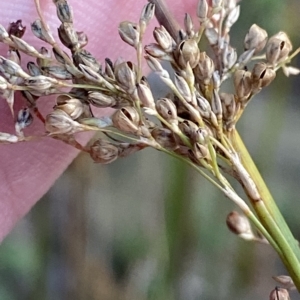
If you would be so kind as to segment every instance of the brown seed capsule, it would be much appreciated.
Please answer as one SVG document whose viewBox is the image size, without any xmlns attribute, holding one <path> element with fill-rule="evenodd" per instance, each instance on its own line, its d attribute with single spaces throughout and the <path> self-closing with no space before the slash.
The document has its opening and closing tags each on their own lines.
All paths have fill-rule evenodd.
<svg viewBox="0 0 300 300">
<path fill-rule="evenodd" d="M 232 232 L 237 235 L 246 240 L 252 240 L 254 237 L 248 218 L 244 215 L 242 215 L 235 211 L 233 211 L 227 215 L 226 223 L 231 232 Z"/>
<path fill-rule="evenodd" d="M 208 85 L 214 71 L 214 65 L 213 61 L 205 52 L 201 52 L 199 58 L 199 62 L 193 71 L 197 82 L 202 83 L 203 83 L 206 85 Z"/>
<path fill-rule="evenodd" d="M 56 100 L 57 105 L 53 108 L 55 109 L 59 109 L 65 112 L 74 120 L 78 119 L 84 112 L 86 109 L 86 105 L 79 100 L 80 99 L 72 98 L 67 95 L 59 95 Z"/>
<path fill-rule="evenodd" d="M 233 94 L 223 93 L 220 94 L 221 104 L 222 102 L 223 120 L 226 121 L 231 121 L 233 118 L 235 114 L 236 110 L 236 104 L 235 99 Z"/>
<path fill-rule="evenodd" d="M 206 158 L 209 154 L 209 152 L 206 146 L 199 143 L 194 143 L 193 146 L 193 153 L 198 160 L 201 159 Z"/>
<path fill-rule="evenodd" d="M 177 114 L 177 110 L 175 105 L 170 99 L 166 98 L 162 98 L 156 101 L 156 107 L 157 111 L 165 120 L 171 124 L 178 124 Z"/>
<path fill-rule="evenodd" d="M 138 43 L 139 39 L 139 26 L 135 23 L 127 21 L 122 21 L 124 22 L 121 22 L 118 28 L 119 34 L 122 40 L 128 44 L 134 47 L 136 47 Z"/>
<path fill-rule="evenodd" d="M 136 81 L 136 67 L 132 62 L 128 61 L 127 62 L 123 62 L 115 66 L 114 74 L 116 79 L 122 87 L 123 88 L 130 93 L 134 92 Z"/>
<path fill-rule="evenodd" d="M 72 119 L 67 113 L 59 109 L 57 109 L 52 112 L 46 116 L 45 125 L 45 130 L 51 134 L 73 134 L 77 132 L 82 130 L 82 128 L 80 124 Z"/>
<path fill-rule="evenodd" d="M 246 36 L 244 42 L 244 49 L 246 50 L 255 49 L 254 54 L 255 55 L 261 51 L 265 46 L 267 42 L 268 35 L 266 31 L 255 24 L 254 24 L 250 27 L 249 31 Z"/>
<path fill-rule="evenodd" d="M 213 92 L 211 102 L 211 108 L 213 112 L 216 116 L 218 120 L 222 119 L 222 107 L 221 100 L 219 94 L 216 89 L 213 89 Z"/>
<path fill-rule="evenodd" d="M 269 300 L 290 300 L 289 293 L 286 289 L 277 287 L 273 290 L 272 290 L 269 296 Z"/>
<path fill-rule="evenodd" d="M 247 98 L 250 95 L 251 91 L 251 83 L 252 85 L 251 73 L 247 71 L 241 70 L 237 70 L 234 74 L 234 84 L 236 92 L 236 94 L 238 98 L 243 100 Z"/>
<path fill-rule="evenodd" d="M 190 139 L 196 135 L 196 132 L 199 128 L 196 124 L 189 120 L 184 120 L 184 121 L 179 123 L 179 128 L 185 136 L 186 136 Z"/>
<path fill-rule="evenodd" d="M 273 68 L 267 67 L 266 63 L 260 62 L 255 64 L 251 73 L 252 83 L 253 88 L 255 91 L 267 86 L 275 79 L 276 75 L 275 69 L 274 71 Z"/>
<path fill-rule="evenodd" d="M 130 106 L 127 106 L 117 110 L 113 115 L 112 117 L 112 121 L 115 127 L 120 130 L 125 132 L 137 134 L 138 133 L 140 125 L 140 118 L 139 114 L 136 109 Z"/>
<path fill-rule="evenodd" d="M 165 27 L 161 25 L 160 27 L 155 27 L 153 34 L 156 41 L 163 50 L 168 53 L 172 51 L 175 42 L 169 33 L 165 28 Z"/>
<path fill-rule="evenodd" d="M 177 74 L 176 72 L 175 75 L 174 82 L 176 87 L 179 92 L 184 98 L 187 102 L 191 103 L 193 99 L 191 91 L 185 79 Z"/>
<path fill-rule="evenodd" d="M 119 151 L 117 146 L 107 141 L 102 139 L 97 139 L 90 148 L 90 154 L 92 159 L 97 163 L 107 164 L 112 162 L 116 160 L 118 157 Z"/>
<path fill-rule="evenodd" d="M 266 49 L 266 58 L 269 63 L 274 64 L 278 63 L 284 60 L 288 57 L 288 55 L 292 49 L 292 45 L 290 40 L 285 32 L 280 32 L 270 38 L 267 44 Z"/>
<path fill-rule="evenodd" d="M 151 132 L 152 137 L 164 148 L 171 150 L 175 150 L 178 146 L 174 133 L 169 129 L 165 128 L 155 127 Z"/>
<path fill-rule="evenodd" d="M 114 97 L 106 95 L 100 92 L 89 92 L 88 95 L 88 100 L 93 106 L 103 108 L 116 106 L 116 100 Z"/>
<path fill-rule="evenodd" d="M 74 29 L 72 24 L 70 23 L 62 23 L 58 29 L 58 33 L 60 41 L 64 44 L 63 45 L 70 49 L 75 50 L 78 44 L 78 37 L 76 32 Z"/>
<path fill-rule="evenodd" d="M 180 67 L 184 69 L 186 66 L 188 62 L 193 70 L 199 62 L 200 54 L 199 48 L 197 42 L 193 39 L 189 39 L 182 41 L 177 47 L 176 52 L 175 50 L 174 55 L 177 63 L 181 66 Z"/>
<path fill-rule="evenodd" d="M 143 107 L 147 107 L 153 109 L 155 109 L 155 104 L 154 100 L 153 95 L 150 88 L 146 85 L 141 83 L 139 84 L 137 84 L 137 89 L 138 95 L 140 100 L 143 105 Z"/>
<path fill-rule="evenodd" d="M 41 71 L 39 67 L 33 62 L 28 62 L 27 67 L 28 71 L 31 76 L 37 76 L 41 75 Z"/>
<path fill-rule="evenodd" d="M 88 44 L 88 38 L 87 34 L 81 31 L 80 32 L 76 32 L 78 40 L 79 47 L 82 49 L 83 48 Z"/>
</svg>

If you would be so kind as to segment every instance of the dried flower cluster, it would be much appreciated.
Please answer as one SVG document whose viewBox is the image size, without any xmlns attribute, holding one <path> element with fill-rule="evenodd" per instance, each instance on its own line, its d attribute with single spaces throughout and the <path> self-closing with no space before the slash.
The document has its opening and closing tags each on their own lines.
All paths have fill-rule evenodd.
<svg viewBox="0 0 300 300">
<path fill-rule="evenodd" d="M 185 161 L 223 191 L 225 195 L 236 203 L 271 244 L 272 240 L 244 200 L 239 197 L 224 177 L 224 173 L 234 176 L 242 185 L 252 202 L 261 202 L 261 196 L 251 177 L 244 167 L 236 150 L 233 134 L 236 124 L 250 100 L 275 79 L 277 71 L 282 68 L 286 76 L 299 74 L 300 70 L 287 65 L 300 49 L 291 54 L 292 45 L 286 33 L 280 32 L 269 38 L 267 32 L 254 23 L 244 38 L 244 52 L 239 55 L 230 43 L 230 29 L 239 18 L 240 8 L 237 0 L 200 0 L 196 9 L 199 25 L 195 26 L 190 15 L 186 14 L 183 29 L 179 28 L 176 21 L 168 19 L 168 12 L 161 1 L 151 1 L 144 7 L 137 23 L 126 21 L 119 23 L 119 33 L 122 40 L 133 47 L 137 54 L 137 63 L 118 58 L 113 62 L 108 57 L 102 66 L 94 56 L 85 49 L 88 39 L 85 33 L 76 31 L 73 26 L 72 10 L 66 0 L 56 0 L 57 15 L 61 23 L 58 29 L 60 42 L 71 51 L 69 55 L 58 46 L 42 16 L 38 1 L 36 3 L 40 18 L 32 23 L 31 30 L 36 37 L 48 43 L 50 48 L 36 49 L 22 39 L 25 29 L 20 20 L 11 24 L 7 30 L 0 24 L 0 41 L 10 46 L 7 57 L 0 57 L 0 94 L 7 102 L 13 114 L 14 92 L 21 91 L 29 106 L 18 113 L 16 119 L 16 135 L 0 133 L 0 142 L 13 143 L 30 139 L 22 131 L 33 122 L 32 112 L 45 123 L 45 129 L 48 135 L 68 143 L 89 153 L 95 162 L 108 163 L 147 147 L 152 147 Z M 154 99 L 151 87 L 142 73 L 142 65 L 144 60 L 171 92 L 161 99 Z M 253 233 L 249 224 L 235 212 L 228 216 L 228 227 L 234 232 L 247 239 L 266 241 Z M 39 112 L 36 105 L 39 96 L 57 95 L 55 108 L 44 118 Z M 73 135 L 82 131 L 99 131 L 104 135 L 86 146 L 80 145 Z M 143 35 L 155 12 L 160 25 L 153 32 L 155 43 L 143 46 Z M 111 117 L 98 118 L 93 115 L 91 107 L 103 108 L 112 107 L 114 111 Z M 26 72 L 20 65 L 20 53 L 27 54 L 35 60 L 28 63 Z M 212 49 L 209 55 L 198 46 L 204 35 Z M 230 94 L 222 90 L 222 84 L 227 80 L 232 80 L 234 89 Z M 168 62 L 174 71 L 171 75 L 160 62 Z"/>
</svg>

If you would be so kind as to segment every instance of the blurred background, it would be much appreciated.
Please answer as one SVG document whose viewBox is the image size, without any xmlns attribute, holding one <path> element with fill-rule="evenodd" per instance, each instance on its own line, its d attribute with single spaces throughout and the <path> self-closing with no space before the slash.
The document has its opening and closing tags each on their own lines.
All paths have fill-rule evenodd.
<svg viewBox="0 0 300 300">
<path fill-rule="evenodd" d="M 239 300 L 268 299 L 269 292 L 277 285 L 270 276 L 286 274 L 280 260 L 269 246 L 244 241 L 231 234 L 224 223 L 229 212 L 237 209 L 234 205 L 200 176 L 183 164 L 159 152 L 146 149 L 127 158 L 118 160 L 110 165 L 96 165 L 86 154 L 80 154 L 55 184 L 5 240 L 0 246 L 0 300 L 58 299 L 143 300 L 195 299 L 208 300 Z M 297 239 L 300 239 L 299 213 L 300 177 L 300 77 L 285 78 L 280 71 L 275 81 L 249 105 L 238 127 L 246 144 Z M 267 30 L 270 36 L 281 30 L 288 32 L 295 48 L 300 46 L 300 0 L 253 0 L 242 2 L 241 16 L 232 33 L 232 45 L 241 51 L 244 37 L 249 27 L 255 23 Z M 292 62 L 294 66 L 300 67 L 300 58 Z M 295 293 L 293 299 L 300 299 Z"/>
</svg>

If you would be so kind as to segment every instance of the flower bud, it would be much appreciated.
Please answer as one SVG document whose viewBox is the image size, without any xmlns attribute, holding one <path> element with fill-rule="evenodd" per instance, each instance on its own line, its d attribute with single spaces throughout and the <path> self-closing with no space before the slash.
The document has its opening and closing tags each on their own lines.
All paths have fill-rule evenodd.
<svg viewBox="0 0 300 300">
<path fill-rule="evenodd" d="M 43 72 L 43 74 L 60 80 L 71 80 L 73 77 L 74 76 L 70 73 L 68 71 L 64 66 L 57 65 L 55 66 L 41 67 L 41 69 Z"/>
<path fill-rule="evenodd" d="M 267 61 L 271 64 L 275 64 L 280 62 L 284 60 L 288 57 L 288 55 L 292 49 L 292 45 L 286 33 L 282 32 L 280 32 L 270 38 L 267 44 L 266 49 L 266 57 Z"/>
<path fill-rule="evenodd" d="M 168 122 L 171 124 L 178 124 L 177 114 L 177 110 L 175 105 L 170 99 L 166 98 L 162 98 L 156 101 L 156 109 L 159 114 L 160 115 Z"/>
<path fill-rule="evenodd" d="M 37 76 L 41 75 L 41 71 L 39 67 L 33 62 L 28 62 L 27 67 L 28 71 L 31 76 Z"/>
<path fill-rule="evenodd" d="M 80 64 L 82 64 L 92 69 L 93 71 L 98 72 L 100 71 L 101 65 L 91 53 L 84 49 L 80 49 L 82 50 L 76 52 L 73 56 L 74 61 L 77 66 Z"/>
<path fill-rule="evenodd" d="M 100 92 L 97 92 L 93 91 L 88 93 L 88 101 L 93 105 L 96 107 L 104 108 L 108 107 L 112 107 L 116 105 L 116 100 L 114 97 L 106 95 Z"/>
<path fill-rule="evenodd" d="M 206 146 L 199 143 L 194 143 L 193 146 L 193 151 L 192 149 L 194 156 L 195 154 L 196 159 L 202 159 L 208 156 L 209 154 L 209 152 Z"/>
<path fill-rule="evenodd" d="M 81 31 L 80 32 L 76 32 L 78 40 L 78 43 L 81 49 L 83 49 L 88 43 L 88 38 L 87 34 Z"/>
<path fill-rule="evenodd" d="M 269 296 L 269 300 L 290 300 L 289 293 L 286 289 L 277 287 L 273 290 L 272 290 Z"/>
<path fill-rule="evenodd" d="M 251 86 L 251 73 L 247 71 L 241 70 L 237 70 L 234 74 L 234 87 L 235 85 L 236 94 L 238 98 L 243 100 L 247 98 L 250 94 L 252 89 Z"/>
<path fill-rule="evenodd" d="M 189 38 L 193 38 L 194 36 L 195 35 L 193 22 L 191 16 L 187 13 L 185 13 L 184 24 L 185 30 L 187 34 L 187 35 Z"/>
<path fill-rule="evenodd" d="M 186 66 L 188 62 L 193 70 L 194 67 L 195 68 L 199 61 L 200 55 L 200 53 L 197 42 L 193 39 L 188 39 L 183 41 L 178 45 L 176 50 L 174 54 L 176 60 L 180 66 L 183 70 Z"/>
<path fill-rule="evenodd" d="M 40 76 L 29 77 L 24 80 L 24 85 L 31 89 L 41 91 L 45 91 L 53 86 L 53 84 L 55 84 L 57 83 L 56 79 L 47 77 L 42 75 L 38 75 Z"/>
<path fill-rule="evenodd" d="M 107 141 L 102 139 L 99 139 L 94 142 L 90 148 L 90 155 L 93 160 L 97 163 L 107 164 L 110 163 L 114 161 L 118 158 L 119 151 L 117 146 Z"/>
<path fill-rule="evenodd" d="M 222 117 L 222 106 L 220 97 L 216 89 L 213 89 L 213 92 L 211 102 L 211 108 L 213 112 L 216 116 L 219 121 Z"/>
<path fill-rule="evenodd" d="M 189 120 L 184 120 L 184 121 L 179 123 L 179 128 L 185 136 L 186 136 L 190 139 L 192 139 L 196 134 L 196 132 L 199 128 L 196 124 Z"/>
<path fill-rule="evenodd" d="M 154 43 L 150 43 L 144 47 L 145 52 L 153 57 L 166 60 L 170 60 L 171 59 L 165 51 L 160 45 Z"/>
<path fill-rule="evenodd" d="M 43 27 L 42 23 L 40 19 L 36 19 L 31 25 L 31 30 L 34 35 L 38 38 L 46 42 L 53 41 L 53 37 L 52 36 L 49 32 L 50 31 L 45 30 L 44 25 Z"/>
<path fill-rule="evenodd" d="M 227 215 L 226 223 L 230 231 L 242 238 L 246 240 L 252 240 L 255 238 L 252 231 L 249 220 L 248 219 L 245 215 L 242 215 L 235 211 L 233 211 Z"/>
<path fill-rule="evenodd" d="M 211 113 L 211 106 L 208 100 L 200 95 L 198 95 L 196 99 L 197 99 L 197 102 L 198 106 L 201 116 L 205 118 L 209 118 Z"/>
<path fill-rule="evenodd" d="M 254 24 L 250 27 L 249 31 L 246 36 L 244 42 L 244 49 L 246 50 L 255 49 L 254 54 L 255 55 L 261 51 L 265 46 L 267 42 L 268 35 L 266 31 L 255 24 Z"/>
<path fill-rule="evenodd" d="M 140 123 L 140 118 L 139 114 L 136 109 L 130 106 L 127 106 L 117 110 L 113 115 L 112 118 L 113 125 L 118 129 L 122 131 L 135 134 L 139 131 Z"/>
<path fill-rule="evenodd" d="M 192 102 L 192 94 L 190 89 L 185 79 L 177 74 L 178 73 L 175 73 L 175 77 L 174 82 L 176 87 L 179 92 L 188 103 Z"/>
<path fill-rule="evenodd" d="M 124 22 L 121 22 L 118 29 L 119 33 L 120 36 L 123 41 L 132 46 L 135 47 L 137 46 L 139 39 L 139 26 L 135 23 L 127 21 L 122 21 Z"/>
</svg>

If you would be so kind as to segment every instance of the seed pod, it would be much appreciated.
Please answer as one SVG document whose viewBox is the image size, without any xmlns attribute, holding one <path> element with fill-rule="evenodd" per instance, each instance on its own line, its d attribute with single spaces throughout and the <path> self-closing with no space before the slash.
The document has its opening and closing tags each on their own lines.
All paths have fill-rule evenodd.
<svg viewBox="0 0 300 300">
<path fill-rule="evenodd" d="M 106 58 L 105 61 L 105 71 L 104 75 L 105 75 L 109 78 L 114 80 L 115 78 L 114 71 L 114 67 L 112 61 L 108 58 Z"/>
<path fill-rule="evenodd" d="M 33 90 L 45 91 L 49 89 L 54 85 L 57 84 L 57 80 L 53 78 L 50 78 L 42 75 L 38 75 L 40 76 L 29 77 L 24 80 L 24 85 Z"/>
<path fill-rule="evenodd" d="M 120 109 L 119 109 L 113 114 L 112 119 L 113 125 L 118 129 L 124 132 L 132 133 L 134 134 L 138 133 L 140 125 L 140 118 L 139 114 L 136 109 L 130 106 L 127 106 Z"/>
<path fill-rule="evenodd" d="M 160 45 L 154 43 L 150 43 L 144 47 L 145 52 L 151 56 L 157 58 L 164 60 L 171 60 L 171 59 L 167 53 L 165 51 Z"/>
<path fill-rule="evenodd" d="M 41 75 L 41 71 L 39 67 L 33 62 L 28 62 L 27 64 L 27 68 L 30 75 L 33 76 L 37 76 Z"/>
<path fill-rule="evenodd" d="M 51 34 L 50 32 L 49 34 L 49 30 L 47 31 L 42 24 L 41 20 L 40 19 L 36 19 L 31 25 L 31 30 L 34 35 L 38 38 L 46 42 L 52 41 L 54 40 Z"/>
<path fill-rule="evenodd" d="M 150 55 L 145 55 L 145 58 L 148 65 L 151 70 L 155 72 L 161 73 L 165 72 L 165 71 L 160 63 L 158 59 L 155 58 Z"/>
<path fill-rule="evenodd" d="M 276 72 L 272 68 L 268 67 L 265 63 L 261 62 L 255 64 L 253 69 L 251 73 L 252 85 L 254 90 L 257 91 L 261 88 L 268 86 L 275 78 L 276 76 Z"/>
<path fill-rule="evenodd" d="M 266 49 L 266 57 L 267 61 L 271 64 L 275 64 L 280 62 L 284 60 L 288 57 L 288 55 L 292 49 L 292 45 L 290 40 L 285 32 L 280 32 L 270 38 L 267 44 Z"/>
<path fill-rule="evenodd" d="M 198 160 L 201 159 L 205 158 L 209 155 L 209 151 L 208 151 L 207 147 L 199 143 L 194 143 L 193 146 L 193 153 Z"/>
<path fill-rule="evenodd" d="M 142 30 L 143 33 L 146 27 L 154 16 L 155 5 L 152 3 L 147 3 L 143 8 L 141 14 L 140 21 L 140 25 L 143 29 Z"/>
<path fill-rule="evenodd" d="M 121 22 L 118 28 L 119 34 L 122 40 L 128 44 L 134 47 L 136 47 L 138 43 L 139 39 L 139 34 L 140 36 L 139 30 L 139 26 L 135 23 L 127 21 L 122 21 L 124 22 Z"/>
<path fill-rule="evenodd" d="M 140 100 L 143 105 L 143 107 L 147 107 L 153 109 L 155 109 L 155 104 L 153 96 L 151 90 L 147 85 L 140 83 L 141 84 L 137 84 L 137 89 L 138 95 Z"/>
<path fill-rule="evenodd" d="M 206 20 L 208 11 L 208 5 L 207 0 L 200 0 L 198 1 L 197 10 L 197 17 L 198 17 L 200 22 L 202 22 Z"/>
<path fill-rule="evenodd" d="M 170 99 L 166 98 L 162 98 L 156 101 L 156 107 L 157 111 L 165 120 L 171 124 L 178 124 L 177 114 L 177 110 L 175 105 Z"/>
<path fill-rule="evenodd" d="M 225 22 L 225 29 L 226 27 L 228 31 L 232 26 L 238 19 L 240 14 L 240 6 L 238 6 L 240 5 L 236 6 L 232 9 L 230 11 Z M 235 1 L 234 1 L 235 3 L 237 2 Z"/>
<path fill-rule="evenodd" d="M 63 45 L 72 50 L 75 50 L 78 44 L 78 37 L 76 32 L 74 29 L 72 24 L 70 23 L 62 23 L 58 29 L 58 33 L 60 41 L 64 44 Z"/>
<path fill-rule="evenodd" d="M 106 95 L 100 92 L 95 92 L 93 91 L 88 93 L 88 100 L 93 106 L 103 108 L 116 106 L 116 100 L 114 97 Z"/>
<path fill-rule="evenodd" d="M 128 61 L 116 65 L 115 68 L 114 72 L 115 76 L 116 79 L 123 88 L 130 93 L 134 92 L 136 81 L 136 67 L 132 62 Z"/>
<path fill-rule="evenodd" d="M 94 142 L 90 148 L 90 155 L 93 160 L 97 163 L 107 164 L 110 163 L 114 161 L 118 158 L 119 151 L 117 146 L 107 141 L 102 139 L 99 139 Z"/>
<path fill-rule="evenodd" d="M 43 74 L 60 80 L 71 80 L 73 77 L 73 75 L 67 71 L 67 69 L 63 66 L 56 65 L 58 66 L 41 67 Z"/>
<path fill-rule="evenodd" d="M 155 27 L 153 34 L 156 41 L 163 50 L 168 53 L 172 51 L 174 46 L 175 42 L 169 33 L 165 28 L 165 27 L 161 25 L 160 27 Z"/>
<path fill-rule="evenodd" d="M 193 38 L 194 36 L 195 35 L 193 22 L 191 16 L 187 13 L 185 13 L 184 24 L 185 30 L 187 34 L 188 38 Z"/>
<path fill-rule="evenodd" d="M 198 83 L 203 83 L 206 85 L 208 85 L 214 71 L 214 65 L 213 61 L 205 52 L 201 52 L 199 58 L 199 62 L 195 68 L 194 69 L 194 74 Z"/>
<path fill-rule="evenodd" d="M 1 56 L 0 57 L 0 70 L 5 76 L 5 73 L 11 75 L 15 76 L 19 76 L 23 78 L 28 78 L 29 76 L 27 73 L 22 70 L 21 66 L 14 62 Z"/>
<path fill-rule="evenodd" d="M 17 49 L 22 51 L 31 56 L 38 57 L 40 56 L 39 52 L 32 46 L 30 45 L 26 42 L 20 38 L 14 36 L 10 36 L 11 40 L 13 41 L 17 48 Z"/>
<path fill-rule="evenodd" d="M 176 142 L 176 138 L 172 130 L 171 130 L 167 128 L 159 127 L 155 127 L 151 132 L 152 137 L 165 149 L 174 150 L 178 147 L 178 143 Z"/>
<path fill-rule="evenodd" d="M 235 63 L 237 59 L 237 54 L 235 49 L 228 45 L 227 44 L 223 51 L 222 56 L 222 61 L 224 68 L 224 69 L 228 69 L 232 68 Z"/>
<path fill-rule="evenodd" d="M 176 52 L 175 50 L 174 55 L 177 63 L 179 64 L 181 68 L 185 69 L 185 68 L 188 62 L 189 63 L 192 69 L 195 68 L 199 61 L 200 55 L 200 51 L 197 42 L 193 39 L 189 39 L 182 41 L 177 47 Z"/>
<path fill-rule="evenodd" d="M 121 158 L 126 157 L 130 155 L 147 147 L 147 145 L 143 144 L 133 144 L 125 143 L 122 143 L 118 144 L 119 155 L 117 155 Z"/>
<path fill-rule="evenodd" d="M 233 211 L 227 215 L 226 223 L 230 231 L 242 238 L 246 240 L 253 240 L 255 237 L 252 231 L 250 223 L 248 219 L 245 215 L 242 215 L 235 211 Z"/>
<path fill-rule="evenodd" d="M 82 130 L 82 129 L 81 125 L 77 122 L 72 120 L 72 118 L 65 112 L 59 109 L 57 109 L 52 112 L 46 116 L 45 123 L 45 127 L 46 131 L 50 133 L 51 135 L 60 134 L 73 134 L 77 132 Z"/>
<path fill-rule="evenodd" d="M 232 120 L 235 114 L 236 110 L 236 104 L 235 99 L 233 94 L 223 93 L 221 93 L 220 96 L 221 101 L 222 105 L 223 116 L 223 120 L 228 122 Z"/>
<path fill-rule="evenodd" d="M 216 116 L 218 120 L 222 119 L 222 106 L 220 97 L 216 89 L 213 89 L 213 92 L 211 102 L 211 108 L 213 112 Z"/>
<path fill-rule="evenodd" d="M 72 9 L 68 4 L 67 1 L 61 0 L 60 1 L 56 1 L 55 3 L 57 10 L 57 16 L 59 20 L 63 23 L 71 23 L 73 22 L 73 18 Z"/>
<path fill-rule="evenodd" d="M 177 74 L 178 73 L 175 73 L 175 77 L 174 82 L 176 87 L 179 92 L 184 98 L 188 103 L 192 102 L 192 94 L 190 89 L 185 79 Z"/>
<path fill-rule="evenodd" d="M 55 109 L 59 109 L 65 112 L 74 120 L 78 119 L 86 110 L 86 105 L 79 100 L 80 99 L 72 98 L 67 95 L 59 95 L 56 100 L 56 104 L 54 108 Z"/>
<path fill-rule="evenodd" d="M 249 31 L 246 36 L 244 42 L 244 49 L 246 50 L 255 49 L 254 54 L 255 55 L 261 51 L 265 46 L 267 42 L 268 35 L 266 31 L 255 24 L 254 24 L 250 27 Z"/>
<path fill-rule="evenodd" d="M 83 65 L 87 66 L 96 72 L 99 72 L 101 65 L 91 53 L 84 49 L 81 49 L 81 50 L 74 53 L 73 58 L 76 65 L 79 66 L 79 64 L 83 64 Z"/>
<path fill-rule="evenodd" d="M 269 300 L 290 300 L 289 293 L 286 289 L 277 287 L 273 290 L 272 290 L 269 296 Z"/>
<path fill-rule="evenodd" d="M 0 24 L 0 41 L 3 41 L 9 38 L 9 35 L 5 28 Z"/>
<path fill-rule="evenodd" d="M 251 86 L 252 81 L 251 77 L 251 73 L 247 71 L 241 70 L 237 70 L 234 74 L 234 84 L 236 92 L 237 95 L 239 99 L 243 100 L 247 98 L 250 95 L 252 87 Z"/>
</svg>

